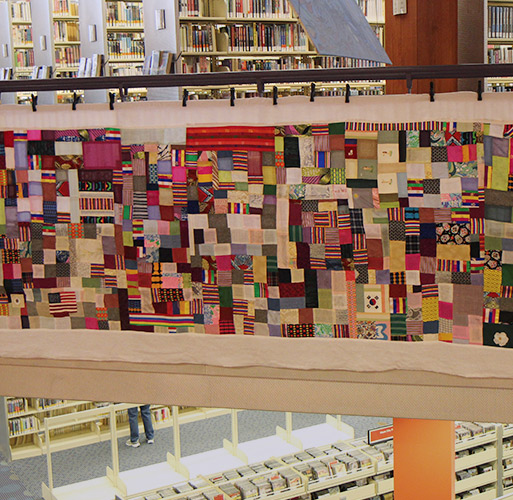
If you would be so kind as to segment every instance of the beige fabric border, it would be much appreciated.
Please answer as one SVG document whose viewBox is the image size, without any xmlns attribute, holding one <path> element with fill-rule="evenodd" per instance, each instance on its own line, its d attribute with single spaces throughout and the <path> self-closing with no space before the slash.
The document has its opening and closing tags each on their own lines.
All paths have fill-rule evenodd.
<svg viewBox="0 0 513 500">
<path fill-rule="evenodd" d="M 198 126 L 241 125 L 269 125 L 350 121 L 383 122 L 454 121 L 473 122 L 477 121 L 510 123 L 513 115 L 513 100 L 508 93 L 484 93 L 482 101 L 478 101 L 475 92 L 460 93 L 437 94 L 434 102 L 430 102 L 427 95 L 353 96 L 349 104 L 345 103 L 344 97 L 318 97 L 313 104 L 305 97 L 290 97 L 279 99 L 277 106 L 273 106 L 271 99 L 258 98 L 237 100 L 234 108 L 230 106 L 228 100 L 192 101 L 184 108 L 180 102 L 162 102 L 154 101 L 130 103 L 115 103 L 115 110 L 110 111 L 107 104 L 79 104 L 76 111 L 72 111 L 70 105 L 39 106 L 34 114 L 30 106 L 14 105 L 0 105 L 0 129 L 12 130 L 37 129 L 55 129 L 109 127 L 120 128 L 156 128 Z"/>
<path fill-rule="evenodd" d="M 190 406 L 225 407 L 287 411 L 316 412 L 419 418 L 462 419 L 508 422 L 513 420 L 513 351 L 490 347 L 454 345 L 442 343 L 406 343 L 343 339 L 284 339 L 264 337 L 216 336 L 185 334 L 168 335 L 131 332 L 75 331 L 45 331 L 1 330 L 0 335 L 0 394 L 75 399 L 162 403 Z"/>
<path fill-rule="evenodd" d="M 513 380 L 513 350 L 482 346 L 450 344 L 442 342 L 422 342 L 414 343 L 349 339 L 302 338 L 295 339 L 251 336 L 224 336 L 200 334 L 162 334 L 116 331 L 75 330 L 67 331 L 45 330 L 0 330 L 1 357 L 13 359 L 101 362 L 119 362 L 137 365 L 141 364 L 206 366 L 226 368 L 244 368 L 253 367 L 287 369 L 302 371 L 318 370 L 379 373 L 393 370 L 416 371 L 462 377 L 468 379 L 492 378 Z"/>
</svg>

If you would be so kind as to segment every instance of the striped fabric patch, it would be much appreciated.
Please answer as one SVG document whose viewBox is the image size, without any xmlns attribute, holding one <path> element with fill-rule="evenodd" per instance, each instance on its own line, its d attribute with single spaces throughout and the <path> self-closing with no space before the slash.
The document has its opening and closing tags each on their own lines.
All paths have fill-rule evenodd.
<svg viewBox="0 0 513 500">
<path fill-rule="evenodd" d="M 187 144 L 200 150 L 236 150 L 242 147 L 246 150 L 251 151 L 274 151 L 274 127 L 212 127 L 208 128 L 187 128 Z"/>
</svg>

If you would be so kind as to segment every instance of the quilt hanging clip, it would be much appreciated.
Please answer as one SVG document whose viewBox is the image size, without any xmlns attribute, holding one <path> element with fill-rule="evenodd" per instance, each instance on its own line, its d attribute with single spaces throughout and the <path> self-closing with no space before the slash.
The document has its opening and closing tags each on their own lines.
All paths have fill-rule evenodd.
<svg viewBox="0 0 513 500">
<path fill-rule="evenodd" d="M 430 93 L 429 91 L 430 98 L 430 102 L 435 102 L 435 98 L 434 83 L 432 80 L 430 83 Z"/>
<path fill-rule="evenodd" d="M 477 99 L 478 101 L 482 101 L 483 99 L 482 95 L 483 93 L 483 84 L 481 80 L 479 80 L 478 83 L 477 95 Z"/>
<path fill-rule="evenodd" d="M 315 100 L 316 91 L 316 87 L 315 83 L 312 82 L 311 84 L 310 97 L 310 102 L 314 102 Z"/>
<path fill-rule="evenodd" d="M 187 106 L 187 102 L 189 98 L 189 93 L 187 89 L 184 89 L 183 92 L 182 102 L 182 106 L 185 107 Z"/>
<path fill-rule="evenodd" d="M 278 90 L 277 86 L 274 86 L 273 89 L 273 105 L 277 105 L 278 103 Z"/>
<path fill-rule="evenodd" d="M 235 102 L 236 96 L 235 89 L 236 88 L 232 87 L 230 89 L 230 106 L 233 107 L 235 106 Z"/>
<path fill-rule="evenodd" d="M 119 91 L 121 102 L 125 102 L 127 100 L 128 94 L 128 88 L 124 88 L 124 89 L 120 87 L 119 90 Z"/>
<path fill-rule="evenodd" d="M 114 92 L 109 92 L 109 108 L 110 110 L 114 110 L 115 97 L 116 97 Z"/>
<path fill-rule="evenodd" d="M 37 107 L 38 97 L 37 95 L 31 94 L 31 101 L 32 111 L 35 112 L 37 111 Z"/>
<path fill-rule="evenodd" d="M 350 101 L 351 89 L 349 84 L 346 84 L 345 101 L 345 103 L 350 103 Z"/>
<path fill-rule="evenodd" d="M 263 97 L 264 95 L 265 86 L 261 79 L 257 80 L 257 92 L 259 97 Z"/>
<path fill-rule="evenodd" d="M 81 98 L 82 97 L 75 92 L 73 93 L 72 110 L 75 111 L 76 111 L 77 108 L 77 104 L 80 102 Z"/>
</svg>

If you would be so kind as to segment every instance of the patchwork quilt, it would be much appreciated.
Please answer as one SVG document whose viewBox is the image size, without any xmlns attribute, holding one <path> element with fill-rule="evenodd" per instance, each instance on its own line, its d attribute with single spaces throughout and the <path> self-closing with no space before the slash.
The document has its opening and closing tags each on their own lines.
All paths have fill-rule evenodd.
<svg viewBox="0 0 513 500">
<path fill-rule="evenodd" d="M 190 128 L 186 130 L 37 130 L 0 132 L 0 316 L 4 328 L 126 330 L 165 333 L 186 332 L 294 337 L 325 337 L 412 341 L 435 340 L 513 348 L 513 127 L 505 125 L 502 137 L 491 136 L 489 124 L 430 122 L 403 124 L 338 123 L 294 126 Z"/>
</svg>

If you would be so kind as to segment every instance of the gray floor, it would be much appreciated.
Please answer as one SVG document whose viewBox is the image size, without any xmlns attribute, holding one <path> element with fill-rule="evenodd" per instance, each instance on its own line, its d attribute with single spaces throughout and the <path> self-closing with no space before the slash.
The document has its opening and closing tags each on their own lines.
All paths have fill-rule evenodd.
<svg viewBox="0 0 513 500">
<path fill-rule="evenodd" d="M 110 442 L 104 442 L 63 451 L 52 454 L 55 487 L 104 476 L 106 467 L 111 465 Z M 188 423 L 180 426 L 181 449 L 183 457 L 223 447 L 223 439 L 231 439 L 231 420 L 229 414 L 196 422 Z M 173 450 L 173 428 L 167 428 L 156 432 L 154 445 L 148 445 L 141 439 L 142 445 L 136 449 L 125 446 L 126 438 L 118 439 L 120 466 L 121 471 L 128 470 L 165 461 L 167 452 Z M 277 424 L 285 428 L 285 414 L 280 412 L 244 411 L 239 414 L 239 443 L 275 434 Z M 46 456 L 14 461 L 8 464 L 11 472 L 26 489 L 25 499 L 32 500 L 26 493 L 30 492 L 36 498 L 40 498 L 42 482 L 48 483 Z M 365 436 L 368 429 L 391 423 L 391 419 L 364 417 L 344 416 L 343 421 L 354 428 L 356 437 Z M 307 414 L 293 414 L 293 429 L 299 429 L 325 422 L 325 415 Z"/>
</svg>

